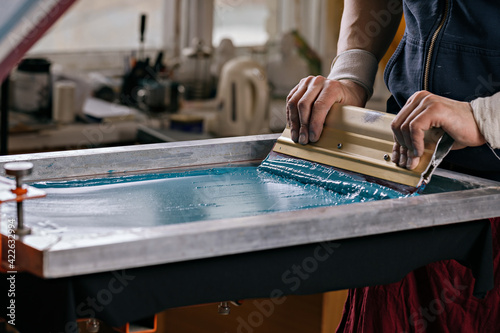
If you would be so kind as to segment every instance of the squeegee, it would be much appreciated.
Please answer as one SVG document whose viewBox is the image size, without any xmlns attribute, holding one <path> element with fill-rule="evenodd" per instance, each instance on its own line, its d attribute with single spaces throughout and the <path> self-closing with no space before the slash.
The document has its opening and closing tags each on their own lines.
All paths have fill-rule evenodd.
<svg viewBox="0 0 500 333">
<path fill-rule="evenodd" d="M 304 145 L 292 141 L 290 129 L 286 128 L 275 144 L 273 152 L 329 166 L 351 173 L 362 175 L 369 181 L 374 181 L 380 183 L 395 184 L 398 189 L 403 185 L 416 190 L 424 187 L 429 181 L 435 169 L 452 147 L 454 140 L 440 129 L 432 129 L 426 132 L 425 139 L 425 150 L 417 167 L 411 170 L 400 167 L 391 161 L 392 148 L 394 143 L 393 134 L 390 125 L 395 116 L 384 112 L 375 111 L 357 107 L 335 104 L 329 112 L 320 138 L 317 142 Z M 273 153 L 268 157 L 273 160 Z"/>
</svg>

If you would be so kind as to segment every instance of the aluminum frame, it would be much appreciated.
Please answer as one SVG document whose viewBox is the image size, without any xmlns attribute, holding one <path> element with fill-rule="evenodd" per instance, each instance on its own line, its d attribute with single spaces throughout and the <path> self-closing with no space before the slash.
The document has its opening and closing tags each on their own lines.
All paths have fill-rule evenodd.
<svg viewBox="0 0 500 333">
<path fill-rule="evenodd" d="M 54 278 L 221 256 L 325 241 L 329 241 L 457 223 L 500 216 L 500 183 L 442 170 L 437 170 L 436 175 L 452 179 L 475 188 L 451 192 L 431 194 L 414 197 L 370 202 L 227 219 L 193 222 L 182 224 L 130 229 L 74 230 L 57 234 L 48 234 L 34 228 L 33 233 L 18 240 L 16 246 L 16 263 L 19 269 L 25 270 L 43 278 Z M 32 154 L 0 157 L 0 165 L 14 161 L 31 161 L 35 166 L 33 173 L 28 179 L 33 181 L 83 177 L 113 176 L 134 173 L 209 167 L 214 165 L 245 164 L 256 164 L 266 157 L 279 135 L 259 135 L 198 141 Z M 5 257 L 6 223 L 2 222 L 3 252 Z"/>
</svg>

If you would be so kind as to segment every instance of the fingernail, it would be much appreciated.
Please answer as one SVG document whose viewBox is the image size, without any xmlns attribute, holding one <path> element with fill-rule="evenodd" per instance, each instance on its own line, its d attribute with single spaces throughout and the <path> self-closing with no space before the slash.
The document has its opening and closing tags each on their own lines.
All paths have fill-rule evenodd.
<svg viewBox="0 0 500 333">
<path fill-rule="evenodd" d="M 413 160 L 412 157 L 407 157 L 406 166 L 406 168 L 410 169 L 412 165 Z"/>
<path fill-rule="evenodd" d="M 296 130 L 292 130 L 291 133 L 291 137 L 294 142 L 297 142 L 297 132 Z"/>
<path fill-rule="evenodd" d="M 316 136 L 315 138 L 315 133 L 311 131 L 309 133 L 309 141 L 313 141 L 313 142 L 317 140 L 315 140 Z"/>
<path fill-rule="evenodd" d="M 402 167 L 406 165 L 407 157 L 406 155 L 402 154 L 401 153 L 398 165 Z"/>
<path fill-rule="evenodd" d="M 398 159 L 398 153 L 395 151 L 393 151 L 391 160 L 392 160 L 393 163 L 397 163 Z"/>
<path fill-rule="evenodd" d="M 305 134 L 300 134 L 299 139 L 299 143 L 301 144 L 305 144 L 307 143 L 306 140 Z"/>
<path fill-rule="evenodd" d="M 417 149 L 414 149 L 413 153 L 415 157 L 418 156 L 418 152 Z"/>
</svg>

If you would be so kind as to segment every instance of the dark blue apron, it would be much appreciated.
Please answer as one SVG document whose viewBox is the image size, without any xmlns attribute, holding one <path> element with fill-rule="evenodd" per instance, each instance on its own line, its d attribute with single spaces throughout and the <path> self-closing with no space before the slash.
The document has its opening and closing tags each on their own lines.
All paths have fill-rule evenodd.
<svg viewBox="0 0 500 333">
<path fill-rule="evenodd" d="M 388 112 L 397 113 L 415 91 L 427 90 L 435 94 L 460 101 L 470 101 L 478 97 L 490 96 L 500 90 L 500 2 L 495 0 L 405 0 L 403 5 L 406 24 L 405 34 L 385 70 L 384 79 L 392 95 L 387 104 Z M 457 166 L 459 170 L 498 180 L 500 180 L 500 161 L 486 145 L 480 147 L 468 148 L 451 152 L 447 158 L 448 163 Z M 500 157 L 500 150 L 495 151 Z"/>
</svg>

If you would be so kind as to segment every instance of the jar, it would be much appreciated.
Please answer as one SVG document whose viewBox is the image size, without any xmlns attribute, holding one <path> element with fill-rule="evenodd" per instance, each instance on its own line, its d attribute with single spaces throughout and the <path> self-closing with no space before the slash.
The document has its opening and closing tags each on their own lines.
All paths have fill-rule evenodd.
<svg viewBox="0 0 500 333">
<path fill-rule="evenodd" d="M 13 96 L 14 99 L 13 104 L 15 110 L 31 114 L 37 118 L 48 119 L 52 119 L 51 100 L 51 86 L 50 63 L 48 60 L 40 58 L 28 58 L 21 61 L 14 76 L 15 82 Z"/>
</svg>

